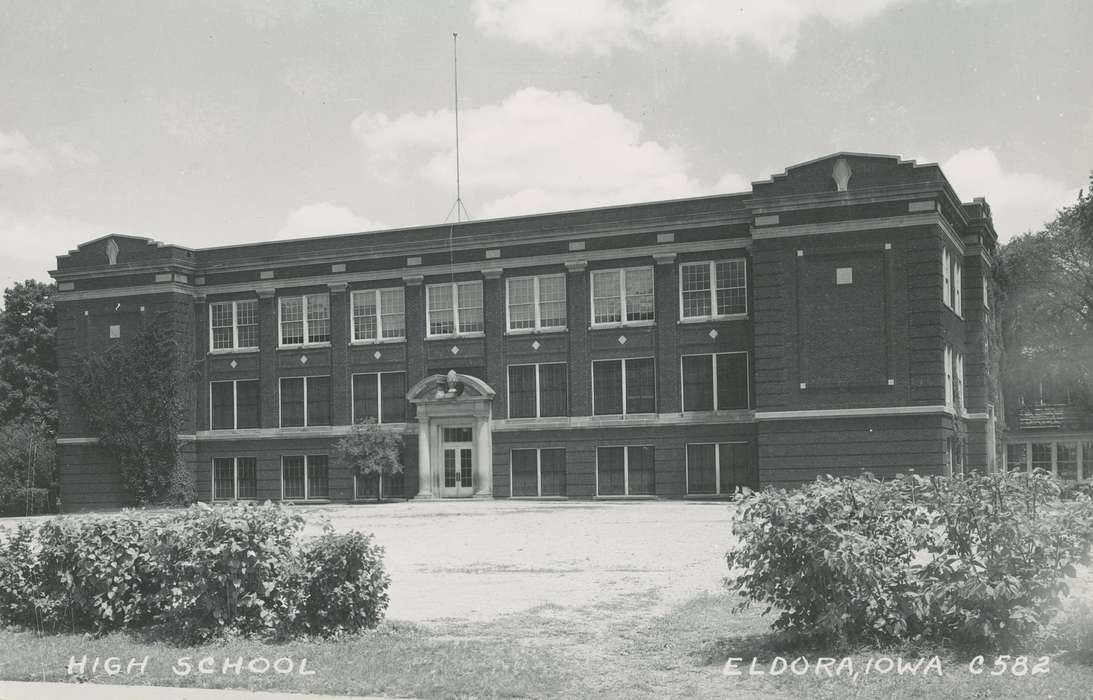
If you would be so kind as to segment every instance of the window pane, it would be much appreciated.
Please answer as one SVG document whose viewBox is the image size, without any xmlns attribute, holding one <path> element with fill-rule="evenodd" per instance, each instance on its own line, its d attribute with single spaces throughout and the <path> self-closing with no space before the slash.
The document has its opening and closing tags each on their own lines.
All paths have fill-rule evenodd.
<svg viewBox="0 0 1093 700">
<path fill-rule="evenodd" d="M 568 416 L 568 397 L 567 366 L 564 362 L 539 365 L 540 417 L 561 416 Z"/>
<path fill-rule="evenodd" d="M 746 312 L 745 261 L 742 259 L 716 263 L 715 267 L 717 282 L 716 298 L 718 314 L 738 314 Z"/>
<path fill-rule="evenodd" d="M 252 499 L 257 498 L 257 470 L 255 457 L 241 457 L 236 459 L 237 475 L 237 485 L 238 487 L 237 498 L 244 499 Z"/>
<path fill-rule="evenodd" d="M 451 285 L 436 285 L 427 287 L 427 301 L 429 316 L 429 335 L 455 333 L 454 314 L 452 299 L 453 291 Z"/>
<path fill-rule="evenodd" d="M 534 279 L 530 278 L 508 279 L 508 300 L 509 326 L 510 330 L 535 328 L 534 308 Z"/>
<path fill-rule="evenodd" d="M 683 411 L 714 411 L 713 370 L 713 355 L 700 355 L 698 356 L 683 356 L 682 361 Z"/>
<path fill-rule="evenodd" d="M 327 456 L 323 455 L 312 455 L 307 457 L 307 499 L 324 498 L 329 497 L 328 469 Z"/>
<path fill-rule="evenodd" d="M 650 446 L 633 446 L 627 448 L 627 464 L 629 488 L 628 495 L 655 495 L 654 464 L 654 448 Z"/>
<path fill-rule="evenodd" d="M 331 425 L 331 380 L 329 376 L 308 377 L 307 396 L 307 425 Z"/>
<path fill-rule="evenodd" d="M 509 365 L 509 416 L 513 418 L 536 417 L 535 372 L 535 365 Z"/>
<path fill-rule="evenodd" d="M 381 289 L 380 296 L 383 329 L 382 332 L 383 338 L 388 339 L 401 338 L 405 337 L 405 305 L 403 288 Z"/>
<path fill-rule="evenodd" d="M 597 451 L 598 495 L 625 495 L 624 461 L 625 447 L 599 447 Z"/>
<path fill-rule="evenodd" d="M 564 496 L 566 492 L 565 465 L 565 450 L 561 448 L 545 448 L 540 450 L 540 464 L 541 496 Z"/>
<path fill-rule="evenodd" d="M 686 264 L 680 266 L 683 318 L 700 317 L 711 315 L 710 298 L 710 272 L 709 265 L 704 263 Z"/>
<path fill-rule="evenodd" d="M 233 306 L 231 302 L 210 303 L 210 312 L 212 335 L 212 349 L 228 349 L 233 347 L 234 340 L 233 335 Z"/>
<path fill-rule="evenodd" d="M 1059 478 L 1069 480 L 1077 480 L 1078 476 L 1077 467 L 1077 443 L 1058 443 L 1057 448 L 1057 474 Z"/>
<path fill-rule="evenodd" d="M 238 342 L 238 348 L 249 348 L 258 347 L 258 300 L 243 300 L 236 302 L 236 314 Z"/>
<path fill-rule="evenodd" d="M 656 413 L 654 360 L 649 358 L 627 360 L 625 364 L 626 374 L 626 413 Z"/>
<path fill-rule="evenodd" d="M 406 372 L 388 372 L 381 375 L 382 403 L 382 423 L 406 422 L 406 407 L 407 403 L 406 394 Z"/>
<path fill-rule="evenodd" d="M 653 269 L 632 269 L 626 271 L 625 279 L 626 287 L 626 304 L 627 312 L 626 321 L 645 321 L 654 319 Z"/>
<path fill-rule="evenodd" d="M 1051 443 L 1032 443 L 1032 470 L 1041 469 L 1052 472 L 1052 460 L 1051 455 L 1052 451 L 1052 447 Z"/>
<path fill-rule="evenodd" d="M 282 458 L 282 480 L 283 498 L 288 499 L 301 499 L 305 498 L 304 461 L 304 456 L 287 456 Z"/>
<path fill-rule="evenodd" d="M 304 378 L 281 378 L 280 383 L 281 413 L 281 427 L 296 427 L 305 425 L 304 418 Z"/>
<path fill-rule="evenodd" d="M 725 353 L 717 355 L 717 409 L 722 410 L 748 408 L 748 357 L 746 353 Z"/>
<path fill-rule="evenodd" d="M 617 271 L 598 271 L 592 273 L 592 280 L 594 307 L 593 323 L 597 324 L 604 323 L 614 323 L 622 321 L 621 309 L 620 278 L 621 273 Z"/>
<path fill-rule="evenodd" d="M 544 328 L 563 327 L 567 324 L 565 276 L 559 275 L 539 278 L 540 326 Z"/>
<path fill-rule="evenodd" d="M 353 421 L 356 423 L 368 418 L 379 420 L 378 405 L 378 386 L 377 373 L 357 374 L 353 376 Z"/>
<path fill-rule="evenodd" d="M 716 445 L 710 444 L 687 444 L 688 494 L 716 494 L 716 472 L 715 468 L 716 450 Z"/>
<path fill-rule="evenodd" d="M 1093 441 L 1082 442 L 1082 461 L 1080 477 L 1083 481 L 1093 479 Z"/>
<path fill-rule="evenodd" d="M 622 400 L 622 362 L 618 360 L 610 360 L 608 361 L 594 361 L 593 366 L 594 396 L 593 415 L 614 415 L 623 413 Z"/>
<path fill-rule="evenodd" d="M 211 414 L 211 429 L 215 430 L 224 429 L 231 429 L 235 428 L 234 419 L 234 403 L 233 382 L 227 381 L 211 382 L 211 399 L 212 403 Z"/>
<path fill-rule="evenodd" d="M 483 302 L 481 282 L 467 282 L 458 284 L 459 326 L 459 333 L 481 332 L 484 328 L 482 304 Z"/>
<path fill-rule="evenodd" d="M 234 460 L 231 458 L 215 458 L 213 462 L 213 500 L 230 499 L 235 498 L 234 468 Z"/>
<path fill-rule="evenodd" d="M 1026 444 L 1011 444 L 1007 445 L 1007 466 L 1010 471 L 1026 471 L 1027 467 L 1027 455 Z"/>
<path fill-rule="evenodd" d="M 306 296 L 307 307 L 308 329 L 308 343 L 330 342 L 329 299 L 327 295 Z"/>
<path fill-rule="evenodd" d="M 303 304 L 303 297 L 285 297 L 280 299 L 281 341 L 281 345 L 300 344 L 304 343 Z"/>
<path fill-rule="evenodd" d="M 377 329 L 378 325 L 376 299 L 376 290 L 371 290 L 353 292 L 352 296 L 353 314 L 353 339 L 357 341 L 377 340 Z"/>
<path fill-rule="evenodd" d="M 260 382 L 256 380 L 244 380 L 236 382 L 237 419 L 236 427 L 240 429 L 256 428 L 260 427 Z"/>
<path fill-rule="evenodd" d="M 720 454 L 721 486 L 721 494 L 733 494 L 737 486 L 746 486 L 750 488 L 755 486 L 751 460 L 751 445 L 744 443 L 727 443 L 719 445 Z"/>
<path fill-rule="evenodd" d="M 537 449 L 516 449 L 511 451 L 512 483 L 511 496 L 538 496 Z"/>
</svg>

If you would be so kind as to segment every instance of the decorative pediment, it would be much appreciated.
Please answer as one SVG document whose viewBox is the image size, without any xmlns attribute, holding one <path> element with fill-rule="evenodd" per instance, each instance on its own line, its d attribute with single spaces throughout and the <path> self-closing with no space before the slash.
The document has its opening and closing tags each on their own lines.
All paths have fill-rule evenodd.
<svg viewBox="0 0 1093 700">
<path fill-rule="evenodd" d="M 471 400 L 492 400 L 496 392 L 486 382 L 474 376 L 458 373 L 454 369 L 445 374 L 435 374 L 421 380 L 410 389 L 407 394 L 407 399 L 413 403 L 430 402 L 453 402 Z"/>
</svg>

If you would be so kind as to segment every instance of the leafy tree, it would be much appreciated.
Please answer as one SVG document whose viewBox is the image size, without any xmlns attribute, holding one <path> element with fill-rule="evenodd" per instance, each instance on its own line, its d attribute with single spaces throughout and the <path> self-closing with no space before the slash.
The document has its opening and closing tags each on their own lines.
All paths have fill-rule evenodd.
<svg viewBox="0 0 1093 700">
<path fill-rule="evenodd" d="M 0 424 L 21 423 L 44 425 L 50 434 L 57 434 L 57 369 L 56 338 L 57 320 L 53 297 L 55 290 L 54 284 L 28 280 L 23 283 L 18 283 L 4 291 L 4 308 L 0 316 Z"/>
<path fill-rule="evenodd" d="M 351 426 L 349 433 L 336 444 L 333 453 L 333 460 L 336 465 L 349 469 L 360 475 L 378 475 L 377 501 L 383 498 L 383 477 L 396 475 L 403 471 L 401 456 L 403 441 L 402 435 L 382 428 L 373 419 L 367 418 Z"/>
<path fill-rule="evenodd" d="M 1040 231 L 1019 236 L 1002 248 L 1000 256 L 999 277 L 1005 310 L 1003 336 L 1008 352 L 1004 370 L 1012 391 L 1044 380 L 1068 388 L 1072 400 L 1093 408 L 1093 196 L 1088 192 L 1080 192 L 1076 203 L 1059 211 L 1057 217 Z"/>
</svg>

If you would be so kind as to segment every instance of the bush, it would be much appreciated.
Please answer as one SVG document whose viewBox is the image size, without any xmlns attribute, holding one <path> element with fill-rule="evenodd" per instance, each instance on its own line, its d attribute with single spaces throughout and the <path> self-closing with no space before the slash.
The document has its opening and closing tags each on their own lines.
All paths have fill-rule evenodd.
<svg viewBox="0 0 1093 700">
<path fill-rule="evenodd" d="M 36 515 L 51 513 L 52 509 L 50 505 L 50 490 L 46 488 L 23 488 L 8 491 L 4 500 L 0 502 L 0 517 Z"/>
<path fill-rule="evenodd" d="M 12 534 L 0 528 L 0 621 L 5 621 L 29 625 L 33 624 L 35 605 L 33 594 L 40 580 L 37 562 L 32 549 L 35 535 L 34 529 L 26 524 L 20 524 Z"/>
<path fill-rule="evenodd" d="M 1005 647 L 1027 642 L 1042 632 L 1068 590 L 1064 578 L 1075 575 L 1075 565 L 1088 563 L 1093 530 L 1093 504 L 1087 498 L 1071 503 L 1057 502 L 1058 485 L 1049 474 L 992 474 L 950 479 L 905 476 L 883 483 L 868 475 L 852 480 L 824 477 L 797 491 L 769 490 L 746 499 L 733 524 L 740 544 L 727 557 L 730 568 L 744 569 L 729 584 L 745 598 L 742 607 L 757 601 L 781 609 L 774 628 L 844 643 L 876 643 L 933 642 Z"/>
<path fill-rule="evenodd" d="M 299 628 L 310 634 L 329 636 L 341 633 L 352 633 L 376 627 L 383 618 L 388 604 L 387 590 L 390 582 L 382 564 L 383 548 L 373 543 L 370 536 L 357 532 L 334 534 L 328 532 L 306 545 L 302 553 L 302 570 L 300 574 L 300 589 L 304 594 L 298 622 Z"/>
</svg>

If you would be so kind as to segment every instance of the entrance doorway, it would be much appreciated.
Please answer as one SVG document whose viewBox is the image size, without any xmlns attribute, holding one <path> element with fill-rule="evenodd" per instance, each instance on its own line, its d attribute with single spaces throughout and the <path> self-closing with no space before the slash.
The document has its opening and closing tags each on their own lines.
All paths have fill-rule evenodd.
<svg viewBox="0 0 1093 700">
<path fill-rule="evenodd" d="M 444 427 L 443 432 L 443 483 L 442 496 L 447 498 L 473 497 L 473 473 L 474 469 L 473 448 L 473 429 L 469 427 Z"/>
</svg>

